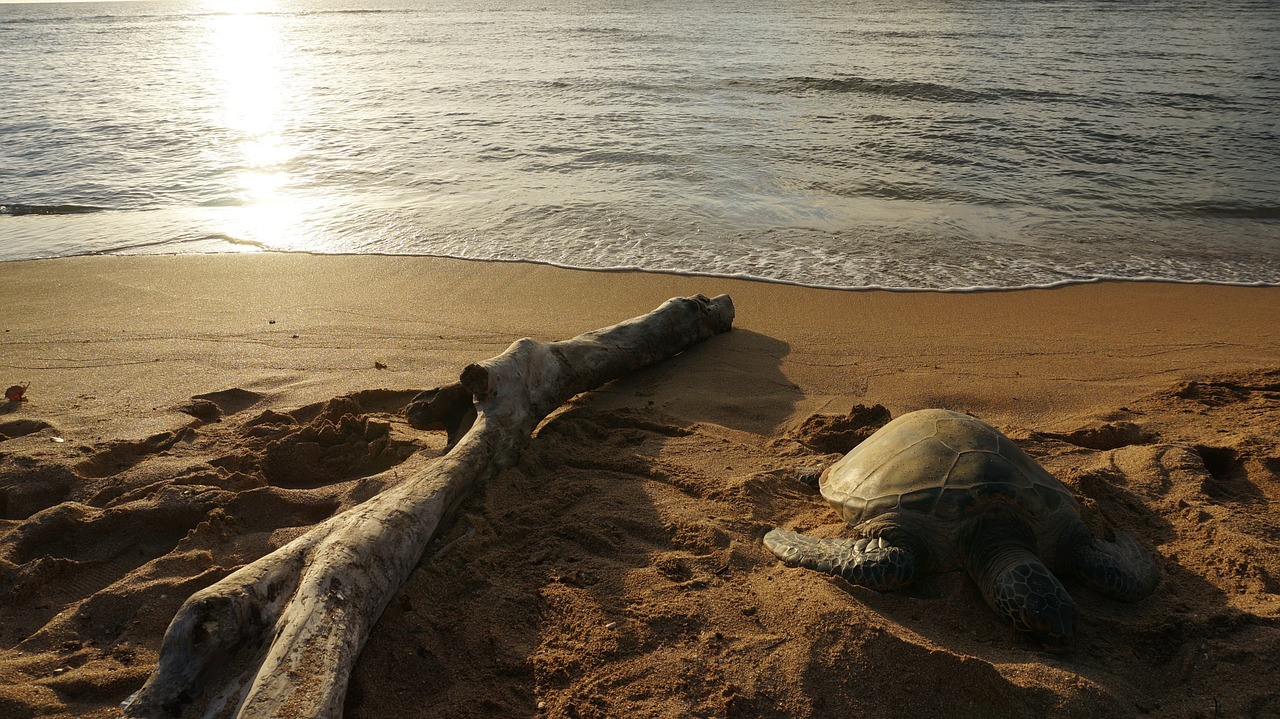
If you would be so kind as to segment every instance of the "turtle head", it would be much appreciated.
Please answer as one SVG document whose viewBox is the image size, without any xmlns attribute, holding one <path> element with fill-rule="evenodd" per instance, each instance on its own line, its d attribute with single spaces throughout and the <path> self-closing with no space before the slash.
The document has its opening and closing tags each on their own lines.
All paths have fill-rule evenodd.
<svg viewBox="0 0 1280 719">
<path fill-rule="evenodd" d="M 1051 572 L 1037 559 L 1009 564 L 994 576 L 989 588 L 988 602 L 999 612 L 1009 618 L 1017 629 L 1040 642 L 1047 651 L 1060 652 L 1068 650 L 1076 612 L 1075 603 Z"/>
<path fill-rule="evenodd" d="M 961 538 L 970 575 L 981 589 L 989 605 L 997 612 L 1011 621 L 1017 630 L 1034 638 L 1050 651 L 1067 651 L 1077 609 L 1074 602 L 1057 579 L 1034 552 L 1034 534 L 1020 515 L 997 508 L 989 508 L 968 525 Z"/>
</svg>

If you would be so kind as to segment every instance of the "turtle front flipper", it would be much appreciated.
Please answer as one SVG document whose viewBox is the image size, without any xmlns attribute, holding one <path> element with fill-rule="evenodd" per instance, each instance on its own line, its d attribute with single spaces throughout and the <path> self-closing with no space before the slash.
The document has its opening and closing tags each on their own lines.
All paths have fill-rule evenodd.
<svg viewBox="0 0 1280 719">
<path fill-rule="evenodd" d="M 914 578 L 918 563 L 914 553 L 907 548 L 888 544 L 883 537 L 839 539 L 818 539 L 776 527 L 764 536 L 764 543 L 779 559 L 792 566 L 799 566 L 839 576 L 853 583 L 879 591 L 890 591 L 908 585 Z"/>
<path fill-rule="evenodd" d="M 1159 571 L 1151 557 L 1136 540 L 1126 534 L 1118 533 L 1114 543 L 1087 536 L 1080 538 L 1070 550 L 1068 563 L 1073 574 L 1084 583 L 1106 596 L 1123 601 L 1138 601 L 1151 594 L 1159 580 Z"/>
</svg>

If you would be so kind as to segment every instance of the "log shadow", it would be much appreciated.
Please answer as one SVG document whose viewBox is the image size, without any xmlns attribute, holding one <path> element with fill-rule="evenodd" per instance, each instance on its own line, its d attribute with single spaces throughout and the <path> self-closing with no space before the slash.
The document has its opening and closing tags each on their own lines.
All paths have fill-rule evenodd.
<svg viewBox="0 0 1280 719">
<path fill-rule="evenodd" d="M 550 419 L 523 452 L 518 466 L 501 473 L 463 507 L 452 528 L 428 548 L 425 558 L 383 614 L 354 670 L 345 715 L 354 719 L 411 711 L 417 717 L 546 716 L 642 716 L 723 714 L 736 695 L 721 691 L 726 675 L 758 672 L 746 663 L 723 664 L 737 642 L 763 642 L 746 608 L 755 602 L 738 579 L 766 561 L 755 538 L 765 527 L 747 507 L 729 508 L 747 498 L 726 477 L 745 456 L 768 450 L 710 435 L 693 424 L 649 408 L 604 409 L 579 404 Z M 715 472 L 672 457 L 711 458 Z"/>
<path fill-rule="evenodd" d="M 781 372 L 782 361 L 792 350 L 787 342 L 749 330 L 735 329 L 693 346 L 677 356 L 634 372 L 578 399 L 578 404 L 601 409 L 645 407 L 691 423 L 704 422 L 765 436 L 773 433 L 792 417 L 795 407 L 804 398 L 801 389 Z"/>
</svg>

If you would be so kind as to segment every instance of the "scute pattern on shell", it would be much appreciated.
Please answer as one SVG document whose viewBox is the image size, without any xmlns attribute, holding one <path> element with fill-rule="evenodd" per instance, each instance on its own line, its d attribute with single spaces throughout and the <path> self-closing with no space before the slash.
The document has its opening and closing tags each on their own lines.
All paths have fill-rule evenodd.
<svg viewBox="0 0 1280 719">
<path fill-rule="evenodd" d="M 1075 514 L 1079 507 L 1067 488 L 997 430 L 970 416 L 945 410 L 922 410 L 901 416 L 887 424 L 823 473 L 819 483 L 822 495 L 835 506 L 847 522 L 856 525 L 892 510 L 916 511 L 944 521 L 954 521 L 985 505 L 1000 502 L 1018 505 L 1034 518 L 1041 518 L 1065 508 Z"/>
</svg>

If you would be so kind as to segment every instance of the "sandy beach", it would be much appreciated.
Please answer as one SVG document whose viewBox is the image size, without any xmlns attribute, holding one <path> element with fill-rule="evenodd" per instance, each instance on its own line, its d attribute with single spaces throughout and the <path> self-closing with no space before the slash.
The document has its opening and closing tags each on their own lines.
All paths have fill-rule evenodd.
<svg viewBox="0 0 1280 719">
<path fill-rule="evenodd" d="M 386 610 L 355 668 L 345 714 L 353 719 L 400 717 L 1280 717 L 1280 289 L 1125 282 L 968 294 L 833 291 L 719 278 L 561 270 L 548 266 L 397 257 L 250 254 L 205 256 L 87 257 L 0 264 L 0 386 L 28 385 L 25 402 L 0 403 L 0 717 L 111 717 L 153 670 L 164 629 L 185 597 L 294 538 L 302 529 L 359 503 L 444 447 L 443 434 L 412 429 L 398 413 L 417 391 L 452 382 L 467 363 L 496 355 L 517 338 L 562 339 L 647 312 L 672 296 L 730 294 L 737 309 L 734 330 L 574 400 L 542 426 L 520 460 L 466 504 Z M 907 590 L 882 594 L 777 562 L 759 540 L 774 525 L 832 537 L 849 531 L 816 491 L 794 479 L 797 468 L 825 464 L 847 449 L 855 406 L 879 405 L 895 416 L 929 406 L 968 412 L 1001 429 L 1073 490 L 1099 532 L 1128 531 L 1155 554 L 1163 578 L 1154 595 L 1133 605 L 1114 602 L 1066 580 L 1081 613 L 1071 652 L 1048 654 L 997 618 L 962 572 L 928 576 Z"/>
</svg>

